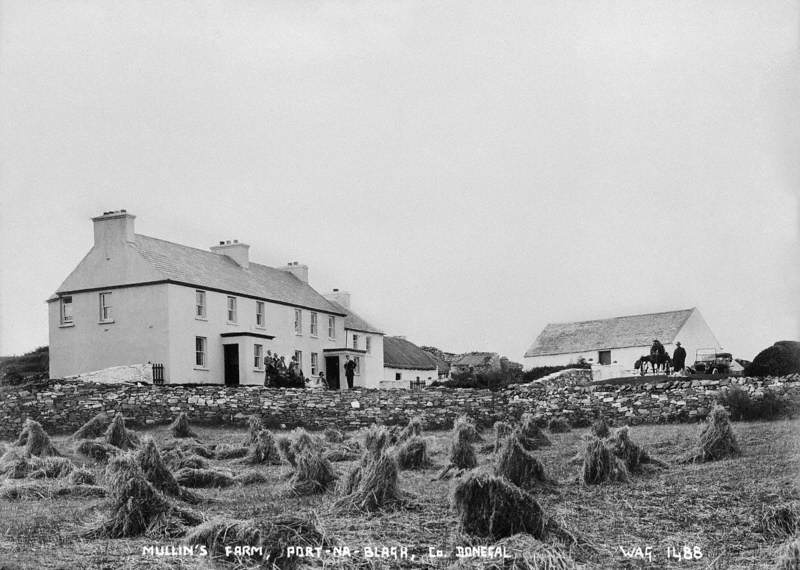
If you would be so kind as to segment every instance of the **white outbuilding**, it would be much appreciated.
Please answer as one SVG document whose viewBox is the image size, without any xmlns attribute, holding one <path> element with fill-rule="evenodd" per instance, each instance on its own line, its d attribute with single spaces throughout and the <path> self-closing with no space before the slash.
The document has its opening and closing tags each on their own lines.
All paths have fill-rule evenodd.
<svg viewBox="0 0 800 570">
<path fill-rule="evenodd" d="M 682 310 L 617 317 L 606 319 L 564 323 L 550 323 L 543 329 L 524 356 L 524 364 L 526 369 L 544 366 L 557 366 L 573 364 L 583 360 L 591 364 L 617 365 L 630 370 L 640 356 L 648 354 L 653 340 L 658 339 L 671 357 L 678 341 L 686 351 L 686 366 L 693 364 L 697 349 L 711 349 L 720 350 L 720 344 L 697 308 Z"/>
</svg>

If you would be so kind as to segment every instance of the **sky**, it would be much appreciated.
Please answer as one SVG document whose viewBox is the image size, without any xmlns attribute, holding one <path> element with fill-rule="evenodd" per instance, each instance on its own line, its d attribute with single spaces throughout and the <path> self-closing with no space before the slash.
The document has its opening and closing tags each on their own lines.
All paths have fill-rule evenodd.
<svg viewBox="0 0 800 570">
<path fill-rule="evenodd" d="M 123 208 L 136 215 L 136 232 L 204 249 L 227 238 L 249 243 L 251 260 L 276 266 L 297 260 L 310 266 L 310 284 L 323 293 L 334 287 L 352 292 L 352 308 L 386 332 L 449 351 L 492 350 L 519 361 L 545 324 L 698 307 L 723 347 L 748 360 L 778 339 L 799 339 L 800 181 L 800 20 L 796 1 L 740 0 L 579 2 L 481 1 L 143 1 L 139 2 L 0 0 L 0 355 L 18 354 L 48 343 L 46 301 L 92 246 L 92 215 Z"/>
</svg>

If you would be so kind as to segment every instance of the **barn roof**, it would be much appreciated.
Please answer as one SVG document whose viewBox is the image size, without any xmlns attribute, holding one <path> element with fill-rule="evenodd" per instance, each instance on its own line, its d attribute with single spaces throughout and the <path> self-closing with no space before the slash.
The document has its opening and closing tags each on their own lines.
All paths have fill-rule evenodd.
<svg viewBox="0 0 800 570">
<path fill-rule="evenodd" d="M 384 336 L 384 367 L 391 368 L 423 370 L 433 370 L 437 369 L 435 361 L 424 351 L 416 345 L 403 338 L 398 337 Z"/>
<path fill-rule="evenodd" d="M 346 315 L 344 324 L 346 329 L 354 330 L 361 332 L 379 334 L 384 334 L 382 331 L 373 326 L 349 308 L 331 300 L 327 300 L 330 304 Z"/>
<path fill-rule="evenodd" d="M 566 323 L 552 323 L 547 325 L 525 354 L 525 357 L 551 355 L 629 347 L 650 346 L 653 340 L 657 339 L 665 344 L 673 342 L 682 327 L 696 308 L 682 310 L 617 317 L 608 319 Z"/>
</svg>

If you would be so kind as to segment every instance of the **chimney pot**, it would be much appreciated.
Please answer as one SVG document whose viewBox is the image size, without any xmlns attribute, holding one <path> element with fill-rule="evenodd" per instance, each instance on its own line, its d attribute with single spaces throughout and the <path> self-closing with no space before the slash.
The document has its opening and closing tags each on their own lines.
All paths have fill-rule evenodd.
<svg viewBox="0 0 800 570">
<path fill-rule="evenodd" d="M 239 243 L 237 239 L 233 243 L 229 240 L 226 241 L 219 241 L 219 245 L 213 246 L 210 249 L 212 252 L 229 257 L 240 266 L 244 268 L 249 268 L 249 245 L 243 243 Z"/>
</svg>

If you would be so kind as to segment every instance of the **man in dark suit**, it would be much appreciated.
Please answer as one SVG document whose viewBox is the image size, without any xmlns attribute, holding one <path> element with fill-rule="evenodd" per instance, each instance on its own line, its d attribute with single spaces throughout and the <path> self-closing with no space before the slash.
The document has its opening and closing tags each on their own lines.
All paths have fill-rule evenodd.
<svg viewBox="0 0 800 570">
<path fill-rule="evenodd" d="M 686 352 L 679 341 L 678 341 L 672 357 L 674 370 L 678 372 L 683 370 L 685 366 Z"/>
<path fill-rule="evenodd" d="M 346 379 L 347 380 L 348 388 L 351 389 L 353 388 L 354 377 L 356 366 L 356 362 L 349 357 L 351 356 L 347 356 L 346 362 L 344 366 Z"/>
</svg>

